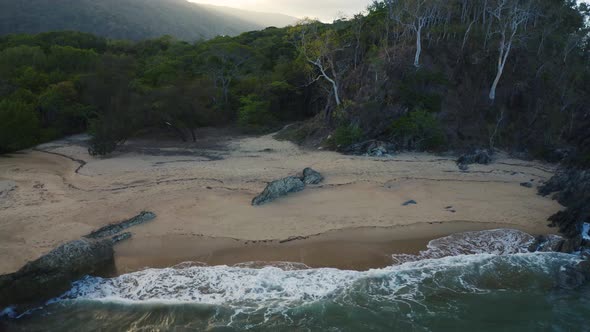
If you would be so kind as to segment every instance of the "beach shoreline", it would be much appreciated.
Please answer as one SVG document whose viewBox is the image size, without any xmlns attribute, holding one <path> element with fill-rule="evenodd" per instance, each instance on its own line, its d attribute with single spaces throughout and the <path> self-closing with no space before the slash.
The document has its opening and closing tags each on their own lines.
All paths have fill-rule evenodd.
<svg viewBox="0 0 590 332">
<path fill-rule="evenodd" d="M 129 141 L 120 151 L 108 158 L 94 158 L 87 154 L 84 136 L 77 136 L 39 146 L 35 149 L 0 158 L 0 188 L 10 188 L 0 196 L 0 274 L 14 272 L 26 263 L 69 241 L 75 240 L 103 226 L 124 220 L 145 210 L 155 212 L 155 220 L 132 228 L 133 238 L 116 245 L 116 261 L 121 271 L 131 271 L 146 267 L 165 267 L 187 260 L 216 264 L 232 264 L 239 261 L 282 260 L 300 261 L 311 266 L 363 269 L 384 265 L 387 255 L 400 252 L 413 253 L 424 249 L 429 240 L 457 232 L 499 228 L 514 228 L 536 235 L 555 233 L 555 229 L 547 227 L 547 218 L 562 208 L 556 201 L 537 195 L 535 188 L 521 187 L 522 181 L 538 186 L 555 172 L 555 165 L 513 159 L 500 153 L 491 165 L 472 165 L 468 171 L 459 171 L 453 157 L 419 153 L 405 153 L 386 157 L 348 156 L 334 152 L 304 150 L 291 143 L 274 139 L 272 135 L 248 137 L 213 130 L 202 135 L 208 139 L 183 145 L 175 141 L 137 139 Z M 272 180 L 299 173 L 306 167 L 312 167 L 326 176 L 324 182 L 261 207 L 252 207 L 250 201 Z M 318 253 L 301 258 L 304 250 Z M 294 238 L 308 238 L 284 243 L 280 241 Z M 411 199 L 417 204 L 403 205 Z"/>
<path fill-rule="evenodd" d="M 202 236 L 178 235 L 159 236 L 151 238 L 145 238 L 141 241 L 125 241 L 115 247 L 115 271 L 110 271 L 109 276 L 116 276 L 149 268 L 164 268 L 178 265 L 182 263 L 196 263 L 210 266 L 217 265 L 260 267 L 280 263 L 296 263 L 311 268 L 331 268 L 362 271 L 387 267 L 394 263 L 391 255 L 398 254 L 416 255 L 425 250 L 430 241 L 454 234 L 468 232 L 501 229 L 516 229 L 535 236 L 549 234 L 544 227 L 515 227 L 510 224 L 478 223 L 462 221 L 419 223 L 409 225 L 386 227 L 364 227 L 334 230 L 310 236 L 278 240 L 264 240 L 254 241 L 226 238 L 217 238 Z"/>
</svg>

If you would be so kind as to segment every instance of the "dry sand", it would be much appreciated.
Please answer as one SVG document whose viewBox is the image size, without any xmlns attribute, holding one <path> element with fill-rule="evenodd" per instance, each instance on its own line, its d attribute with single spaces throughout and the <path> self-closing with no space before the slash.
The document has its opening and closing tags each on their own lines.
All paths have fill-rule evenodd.
<svg viewBox="0 0 590 332">
<path fill-rule="evenodd" d="M 124 272 L 145 266 L 166 265 L 185 260 L 199 260 L 214 264 L 256 260 L 288 260 L 301 261 L 313 266 L 347 267 L 346 258 L 355 261 L 355 267 L 379 265 L 384 252 L 414 252 L 423 247 L 429 239 L 460 231 L 498 228 L 499 224 L 538 235 L 555 231 L 546 227 L 548 217 L 561 208 L 555 201 L 536 195 L 536 190 L 522 187 L 519 183 L 532 180 L 535 185 L 547 180 L 555 170 L 551 165 L 511 159 L 502 155 L 491 165 L 473 165 L 468 172 L 459 172 L 453 158 L 426 154 L 408 153 L 382 158 L 343 155 L 333 152 L 303 150 L 288 142 L 276 141 L 271 135 L 259 137 L 235 137 L 220 131 L 211 131 L 197 144 L 188 144 L 178 147 L 178 142 L 158 142 L 157 148 L 150 140 L 133 140 L 111 158 L 94 158 L 88 155 L 81 136 L 42 145 L 36 149 L 0 158 L 0 273 L 12 272 L 55 247 L 107 224 L 123 220 L 145 210 L 154 211 L 158 217 L 152 222 L 133 228 L 134 238 L 117 246 L 117 264 Z M 252 207 L 249 202 L 271 180 L 299 173 L 309 165 L 327 177 L 324 183 L 265 206 Z M 285 239 L 327 233 L 304 240 L 279 243 Z M 374 250 L 378 253 L 371 258 L 350 258 Z M 402 206 L 406 200 L 415 200 L 418 205 Z M 343 243 L 351 245 L 340 253 Z M 275 240 L 267 243 L 246 241 Z"/>
</svg>

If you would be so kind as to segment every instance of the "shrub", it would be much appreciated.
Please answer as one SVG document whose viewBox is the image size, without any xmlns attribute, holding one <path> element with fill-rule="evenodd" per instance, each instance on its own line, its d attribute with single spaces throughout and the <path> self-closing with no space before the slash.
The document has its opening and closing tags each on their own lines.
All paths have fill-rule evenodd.
<svg viewBox="0 0 590 332">
<path fill-rule="evenodd" d="M 350 124 L 348 125 L 342 125 L 337 128 L 334 132 L 332 138 L 333 145 L 337 147 L 340 146 L 344 147 L 356 143 L 361 140 L 363 133 L 359 127 Z"/>
<path fill-rule="evenodd" d="M 39 139 L 38 135 L 40 130 L 40 126 L 38 117 L 32 105 L 18 101 L 6 100 L 0 101 L 0 153 L 14 151 L 30 147 L 38 143 Z"/>
<path fill-rule="evenodd" d="M 251 129 L 260 129 L 271 125 L 276 121 L 270 111 L 270 102 L 262 100 L 258 95 L 251 94 L 240 98 L 241 105 L 238 112 L 238 123 L 241 127 Z"/>
<path fill-rule="evenodd" d="M 400 148 L 412 150 L 431 150 L 436 149 L 445 144 L 446 140 L 443 130 L 435 115 L 424 110 L 420 109 L 409 113 L 394 121 L 390 127 L 390 133 L 392 138 Z"/>
</svg>

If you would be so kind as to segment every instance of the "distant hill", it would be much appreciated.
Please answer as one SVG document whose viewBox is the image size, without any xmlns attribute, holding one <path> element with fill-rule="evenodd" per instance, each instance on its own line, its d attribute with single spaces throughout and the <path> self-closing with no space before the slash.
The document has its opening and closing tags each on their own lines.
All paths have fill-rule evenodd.
<svg viewBox="0 0 590 332">
<path fill-rule="evenodd" d="M 245 31 L 256 30 L 269 26 L 282 26 L 294 23 L 296 19 L 284 15 L 253 12 L 223 7 L 196 4 L 185 0 L 0 0 L 0 35 L 15 33 L 37 33 L 51 31 L 73 30 L 91 33 L 110 38 L 138 40 L 162 36 L 167 34 L 183 40 L 191 41 L 210 38 L 219 35 L 236 35 Z"/>
<path fill-rule="evenodd" d="M 299 19 L 295 17 L 282 14 L 253 11 L 238 9 L 229 7 L 210 5 L 199 5 L 211 10 L 224 14 L 228 16 L 233 16 L 245 21 L 251 22 L 264 27 L 274 26 L 275 27 L 282 27 L 295 24 Z"/>
</svg>

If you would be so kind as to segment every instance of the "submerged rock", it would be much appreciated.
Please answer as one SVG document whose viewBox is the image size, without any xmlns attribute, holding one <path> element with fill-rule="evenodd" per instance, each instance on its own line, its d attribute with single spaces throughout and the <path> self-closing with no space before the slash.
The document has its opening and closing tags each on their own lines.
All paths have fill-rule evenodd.
<svg viewBox="0 0 590 332">
<path fill-rule="evenodd" d="M 252 201 L 252 205 L 256 206 L 261 205 L 273 201 L 278 198 L 285 196 L 291 193 L 302 191 L 305 187 L 305 183 L 299 177 L 291 176 L 282 179 L 271 182 L 267 186 L 261 194 L 255 197 Z"/>
<path fill-rule="evenodd" d="M 311 168 L 305 168 L 303 171 L 303 181 L 306 185 L 309 184 L 318 184 L 324 180 L 324 178 L 320 173 L 316 171 Z"/>
<path fill-rule="evenodd" d="M 407 201 L 402 204 L 404 206 L 415 205 L 418 203 L 414 200 L 409 200 Z"/>
<path fill-rule="evenodd" d="M 113 246 L 119 239 L 105 239 L 97 241 L 88 239 L 82 239 L 69 242 L 55 249 L 36 260 L 28 263 L 18 271 L 12 274 L 0 276 L 0 308 L 10 305 L 17 305 L 33 303 L 47 300 L 62 293 L 71 287 L 71 283 L 85 275 L 96 273 L 112 267 L 114 258 Z"/>
<path fill-rule="evenodd" d="M 574 265 L 567 265 L 562 267 L 559 272 L 557 279 L 557 283 L 560 288 L 569 289 L 575 289 L 587 283 L 590 279 L 590 263 L 587 259 Z"/>
<path fill-rule="evenodd" d="M 530 182 L 524 182 L 520 183 L 520 186 L 527 188 L 532 188 L 533 186 L 534 185 Z"/>
</svg>

